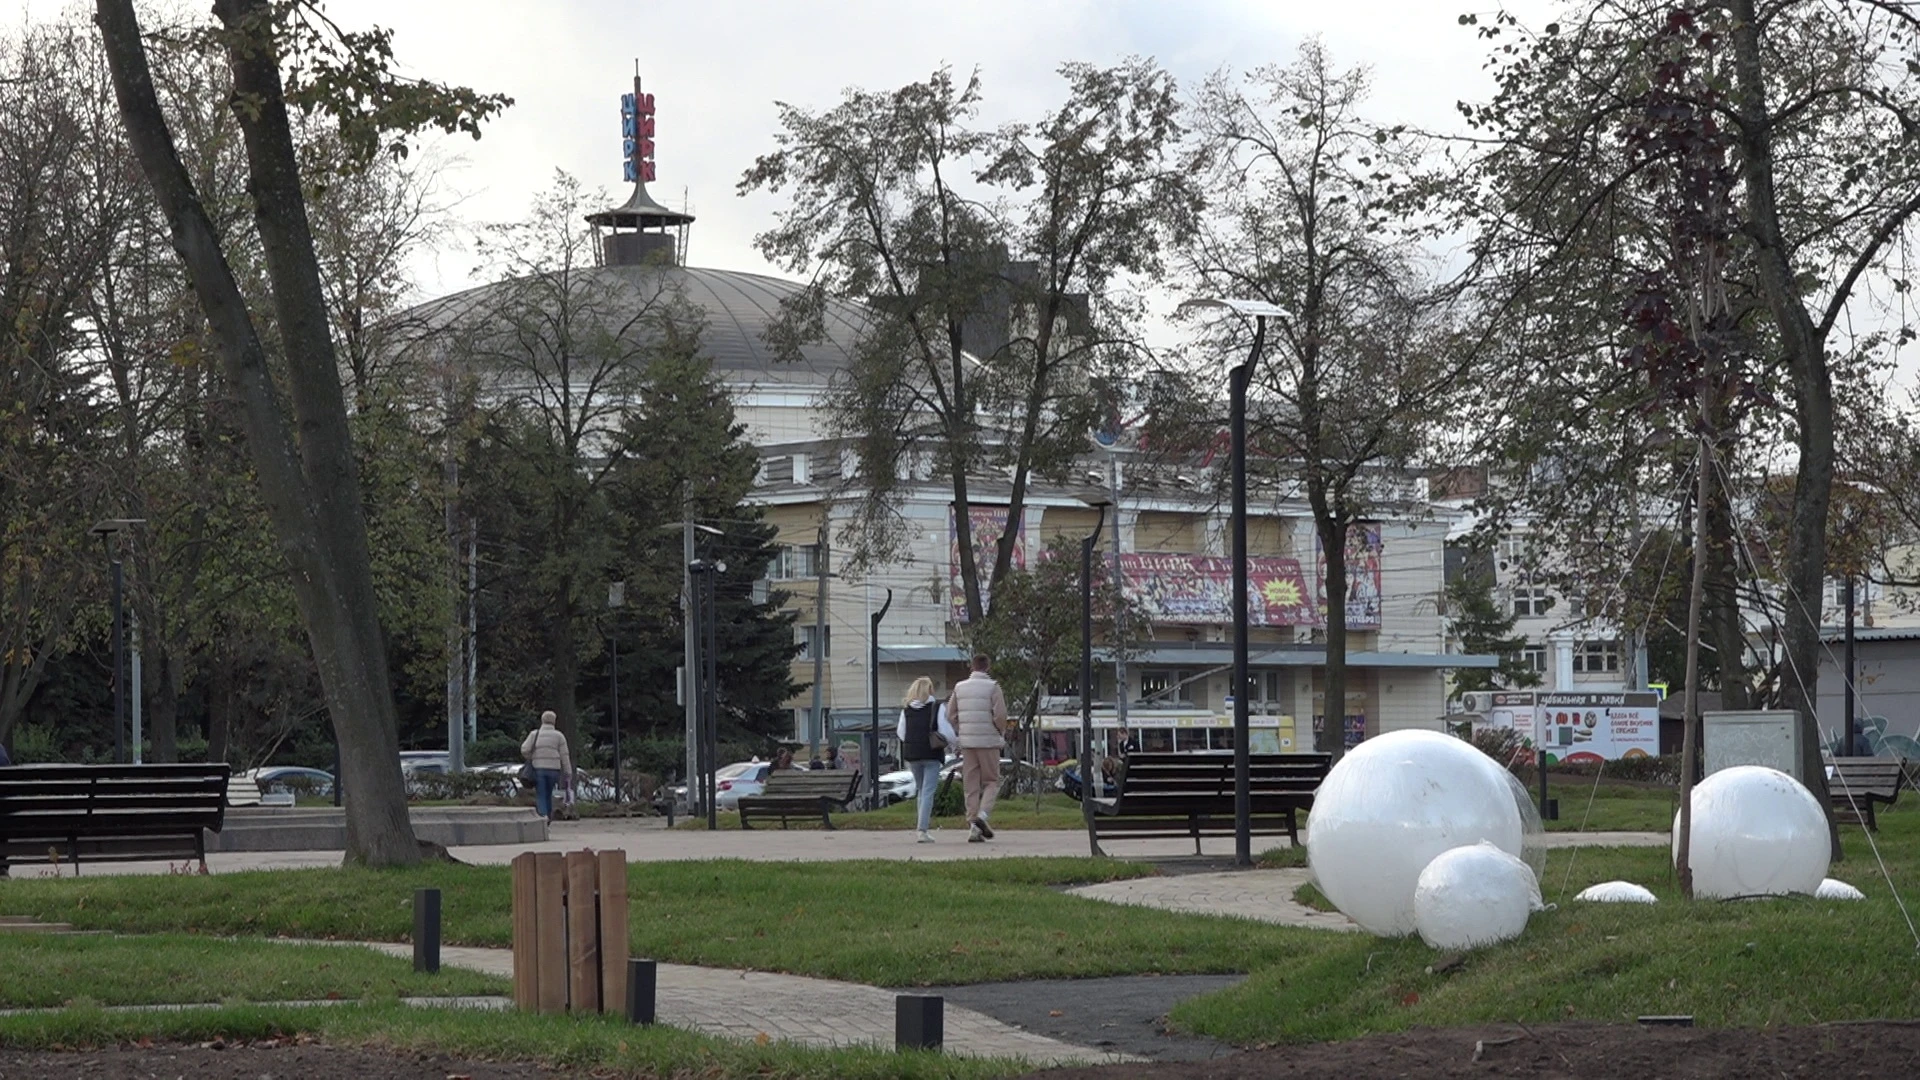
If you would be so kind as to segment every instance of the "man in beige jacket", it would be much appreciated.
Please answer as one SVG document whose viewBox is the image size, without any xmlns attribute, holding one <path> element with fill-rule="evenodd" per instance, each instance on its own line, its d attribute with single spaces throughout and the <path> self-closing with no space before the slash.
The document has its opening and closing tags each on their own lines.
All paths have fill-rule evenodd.
<svg viewBox="0 0 1920 1080">
<path fill-rule="evenodd" d="M 968 842 L 981 842 L 992 838 L 993 832 L 988 820 L 997 797 L 1000 780 L 1000 760 L 1005 743 L 1004 734 L 1008 725 L 1008 711 L 1003 691 L 988 674 L 989 659 L 984 653 L 972 656 L 972 674 L 955 684 L 947 703 L 947 714 L 958 737 L 966 815 L 971 827 Z"/>
</svg>

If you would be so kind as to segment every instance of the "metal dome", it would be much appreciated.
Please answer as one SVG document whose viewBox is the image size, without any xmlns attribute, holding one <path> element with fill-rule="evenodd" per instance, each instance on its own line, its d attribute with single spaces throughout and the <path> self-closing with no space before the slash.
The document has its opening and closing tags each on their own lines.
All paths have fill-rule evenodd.
<svg viewBox="0 0 1920 1080">
<path fill-rule="evenodd" d="M 860 305 L 830 300 L 824 318 L 825 340 L 804 346 L 797 362 L 782 361 L 764 338 L 767 326 L 779 317 L 781 299 L 799 293 L 804 286 L 788 280 L 746 272 L 664 265 L 604 266 L 578 270 L 588 288 L 605 290 L 613 308 L 622 309 L 621 297 L 631 297 L 635 309 L 649 302 L 661 287 L 674 291 L 703 315 L 706 324 L 700 347 L 722 379 L 764 383 L 823 384 L 845 367 L 868 316 Z M 501 282 L 471 289 L 419 305 L 402 318 L 419 331 L 442 331 L 476 323 L 507 300 L 515 282 Z"/>
</svg>

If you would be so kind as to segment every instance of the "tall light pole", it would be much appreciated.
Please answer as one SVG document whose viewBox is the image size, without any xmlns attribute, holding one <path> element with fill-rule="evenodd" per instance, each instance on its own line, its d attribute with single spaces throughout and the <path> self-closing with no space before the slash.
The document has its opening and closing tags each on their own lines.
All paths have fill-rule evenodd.
<svg viewBox="0 0 1920 1080">
<path fill-rule="evenodd" d="M 879 628 L 891 605 L 893 591 L 888 587 L 886 598 L 880 610 L 870 615 L 869 660 L 871 742 L 868 751 L 872 756 L 866 765 L 870 788 L 869 809 L 879 809 L 879 755 L 880 725 L 878 661 L 879 649 L 877 638 Z"/>
<path fill-rule="evenodd" d="M 1264 344 L 1266 318 L 1287 316 L 1286 310 L 1265 301 L 1237 299 L 1199 299 L 1185 302 L 1179 308 L 1219 308 L 1253 318 L 1255 326 L 1253 341 L 1246 360 L 1232 369 L 1229 377 L 1232 492 L 1231 522 L 1234 647 L 1232 686 L 1234 749 L 1235 815 L 1235 860 L 1239 866 L 1251 866 L 1250 730 L 1249 719 L 1249 613 L 1246 523 L 1246 396 Z"/>
<path fill-rule="evenodd" d="M 609 637 L 611 666 L 611 706 L 610 713 L 613 763 L 612 771 L 616 805 L 624 801 L 623 790 L 621 783 L 621 741 L 619 699 L 618 637 L 620 609 L 624 606 L 624 581 L 610 582 L 608 589 L 608 606 L 610 613 Z"/>
<path fill-rule="evenodd" d="M 1082 648 L 1080 680 L 1081 720 L 1080 784 L 1083 820 L 1086 825 L 1092 856 L 1103 856 L 1093 825 L 1095 811 L 1091 748 L 1093 732 L 1092 709 L 1092 603 L 1093 591 L 1092 570 L 1093 552 L 1102 534 L 1108 503 L 1101 501 L 1094 504 L 1098 511 L 1095 527 L 1081 541 L 1080 581 L 1082 606 L 1081 615 L 1081 644 Z"/>
<path fill-rule="evenodd" d="M 116 763 L 127 761 L 126 732 L 127 708 L 127 652 L 123 562 L 118 542 L 119 534 L 136 525 L 145 524 L 145 519 L 118 518 L 101 520 L 89 530 L 101 537 L 110 561 L 113 668 L 112 674 L 114 759 Z"/>
</svg>

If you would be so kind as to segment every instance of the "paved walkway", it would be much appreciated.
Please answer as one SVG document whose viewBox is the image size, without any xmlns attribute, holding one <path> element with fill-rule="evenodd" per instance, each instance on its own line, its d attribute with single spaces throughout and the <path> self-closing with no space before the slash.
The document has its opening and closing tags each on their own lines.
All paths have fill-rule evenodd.
<svg viewBox="0 0 1920 1080">
<path fill-rule="evenodd" d="M 659 1022 L 720 1037 L 754 1040 L 760 1037 L 818 1047 L 894 1046 L 894 991 L 858 984 L 788 975 L 661 963 L 657 967 L 656 1008 Z M 1019 1057 L 1037 1065 L 1112 1063 L 1143 1060 L 1044 1037 L 950 1003 L 944 1009 L 944 1052 L 975 1057 Z M 446 946 L 441 951 L 442 963 L 512 978 L 511 950 Z M 370 948 L 402 958 L 412 958 L 410 944 L 364 943 Z"/>
<path fill-rule="evenodd" d="M 546 842 L 450 848 L 454 857 L 473 864 L 504 864 L 523 851 L 569 851 L 584 848 L 625 850 L 629 862 L 713 859 L 760 861 L 828 861 L 866 859 L 925 861 L 1032 856 L 1087 856 L 1090 852 L 1085 834 L 1078 831 L 1001 829 L 991 843 L 967 844 L 965 831 L 939 830 L 934 844 L 917 844 L 911 830 L 685 830 L 667 830 L 659 817 L 565 822 L 554 825 Z M 344 854 L 339 851 L 215 852 L 207 858 L 211 872 L 338 866 Z M 1195 857 L 1190 840 L 1118 840 L 1105 845 L 1109 854 L 1132 860 L 1175 860 Z M 1547 833 L 1547 846 L 1666 846 L 1670 841 L 1665 833 Z M 114 863 L 83 866 L 84 874 L 169 872 L 167 863 Z M 1204 839 L 1201 852 L 1208 858 L 1230 858 L 1234 851 L 1232 838 Z M 1253 853 L 1288 846 L 1285 838 L 1255 837 Z M 23 877 L 45 875 L 47 871 L 16 862 L 14 873 Z"/>
<path fill-rule="evenodd" d="M 1294 901 L 1294 892 L 1312 878 L 1309 869 L 1262 869 L 1152 877 L 1102 883 L 1069 889 L 1071 894 L 1115 903 L 1153 907 L 1180 912 L 1237 917 L 1272 923 L 1333 931 L 1356 931 L 1360 928 L 1344 915 L 1319 911 Z"/>
</svg>

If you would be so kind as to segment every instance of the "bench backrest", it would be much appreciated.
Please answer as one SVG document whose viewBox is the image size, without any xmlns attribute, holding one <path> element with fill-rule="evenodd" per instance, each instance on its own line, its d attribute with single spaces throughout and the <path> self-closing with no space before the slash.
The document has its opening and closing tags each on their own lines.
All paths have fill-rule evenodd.
<svg viewBox="0 0 1920 1080">
<path fill-rule="evenodd" d="M 1232 752 L 1198 752 L 1136 753 L 1128 756 L 1122 792 L 1143 794 L 1230 795 L 1234 792 L 1234 764 Z M 1249 756 L 1250 790 L 1255 794 L 1310 795 L 1324 779 L 1331 766 L 1331 755 L 1315 753 L 1293 754 L 1254 754 Z"/>
<path fill-rule="evenodd" d="M 849 800 L 857 789 L 861 774 L 856 770 L 781 770 L 768 773 L 763 793 L 767 797 L 824 797 L 842 801 Z"/>
<path fill-rule="evenodd" d="M 1843 799 L 1847 793 L 1860 794 L 1872 793 L 1891 797 L 1905 784 L 1911 784 L 1905 772 L 1906 765 L 1901 759 L 1889 758 L 1842 757 L 1831 760 L 1835 775 L 1828 782 L 1829 795 L 1837 799 Z"/>
<path fill-rule="evenodd" d="M 197 828 L 219 830 L 223 821 L 230 770 L 226 764 L 192 764 L 134 765 L 29 765 L 0 767 L 0 839 L 35 839 L 66 836 L 76 831 L 141 833 L 190 831 Z"/>
</svg>

